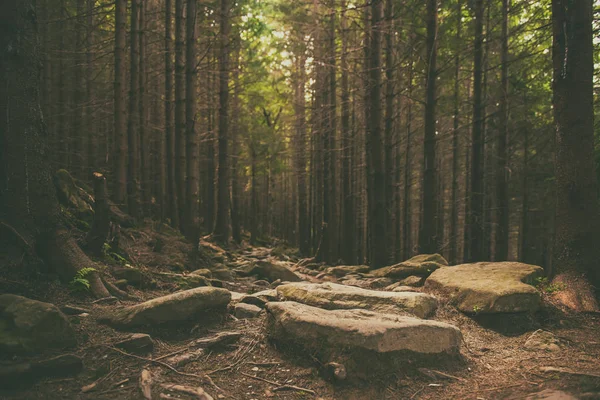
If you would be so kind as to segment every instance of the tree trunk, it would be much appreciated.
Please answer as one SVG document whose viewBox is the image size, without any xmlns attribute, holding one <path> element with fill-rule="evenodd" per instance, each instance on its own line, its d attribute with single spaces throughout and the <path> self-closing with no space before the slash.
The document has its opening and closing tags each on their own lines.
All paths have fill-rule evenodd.
<svg viewBox="0 0 600 400">
<path fill-rule="evenodd" d="M 593 74 L 594 70 L 592 31 L 592 1 L 576 1 L 552 0 L 553 37 L 553 69 L 554 73 L 553 90 L 553 103 L 556 138 L 556 156 L 555 165 L 557 201 L 555 219 L 556 230 L 554 252 L 555 277 L 553 282 L 565 284 L 565 289 L 556 293 L 555 297 L 566 307 L 575 311 L 598 311 L 598 303 L 590 283 L 591 276 L 600 282 L 598 263 L 600 254 L 596 241 L 598 237 L 598 207 L 594 158 L 593 154 L 594 146 Z"/>
<path fill-rule="evenodd" d="M 92 227 L 86 238 L 86 248 L 92 253 L 98 256 L 102 255 L 103 246 L 108 236 L 110 227 L 110 219 L 106 185 L 106 179 L 102 174 L 95 172 L 92 177 L 94 190 L 94 217 Z"/>
<path fill-rule="evenodd" d="M 484 178 L 483 159 L 484 138 L 483 137 L 483 117 L 482 112 L 483 108 L 482 89 L 483 63 L 483 32 L 484 0 L 475 0 L 475 24 L 474 47 L 474 75 L 473 98 L 473 114 L 471 162 L 471 184 L 469 196 L 469 202 L 468 227 L 470 231 L 469 238 L 470 239 L 469 248 L 470 261 L 474 262 L 483 260 L 484 246 L 484 239 L 483 219 L 484 203 L 483 182 Z"/>
<path fill-rule="evenodd" d="M 184 0 L 175 0 L 175 152 L 175 183 L 176 187 L 177 207 L 179 214 L 180 228 L 184 233 L 188 225 L 183 222 L 187 220 L 185 214 L 186 208 L 186 162 L 185 139 L 185 36 L 185 31 Z"/>
<path fill-rule="evenodd" d="M 392 262 L 394 258 L 394 251 L 396 243 L 394 224 L 394 165 L 393 161 L 394 140 L 393 136 L 394 118 L 394 78 L 393 33 L 394 24 L 393 5 L 393 0 L 385 0 L 385 16 L 386 20 L 385 35 L 385 99 L 384 135 L 385 149 L 385 212 L 387 239 L 387 251 L 388 249 L 387 261 Z"/>
<path fill-rule="evenodd" d="M 186 207 L 185 212 L 186 216 L 185 221 L 187 221 L 185 231 L 186 236 L 194 243 L 198 242 L 200 234 L 199 207 L 200 194 L 199 193 L 199 176 L 200 172 L 199 151 L 199 138 L 196 131 L 195 117 L 196 113 L 196 0 L 187 0 L 186 19 L 185 84 L 185 133 L 186 141 L 185 145 L 186 165 Z"/>
<path fill-rule="evenodd" d="M 229 111 L 229 42 L 230 22 L 229 13 L 230 9 L 229 0 L 220 0 L 220 37 L 219 60 L 219 120 L 218 132 L 219 162 L 218 176 L 217 211 L 214 235 L 215 239 L 223 243 L 228 243 L 230 236 L 229 222 L 230 206 L 230 191 L 228 149 Z"/>
<path fill-rule="evenodd" d="M 424 119 L 425 123 L 424 145 L 422 199 L 422 216 L 419 233 L 419 253 L 436 253 L 438 247 L 436 235 L 437 216 L 436 197 L 436 156 L 435 152 L 436 144 L 436 85 L 437 73 L 436 69 L 437 51 L 437 0 L 427 0 L 427 41 L 426 59 L 427 71 L 425 113 Z"/>
<path fill-rule="evenodd" d="M 128 213 L 137 220 L 140 220 L 142 216 L 140 200 L 140 145 L 139 128 L 140 124 L 139 117 L 139 106 L 138 102 L 139 90 L 139 41 L 137 36 L 139 28 L 139 0 L 132 0 L 131 13 L 131 33 L 130 48 L 131 52 L 130 57 L 130 81 L 129 104 L 128 139 Z"/>
<path fill-rule="evenodd" d="M 127 0 L 115 0 L 115 44 L 114 89 L 114 128 L 116 156 L 115 159 L 115 202 L 121 207 L 125 204 L 127 193 L 127 125 L 126 84 L 126 32 Z"/>
<path fill-rule="evenodd" d="M 151 199 L 151 175 L 152 165 L 150 161 L 150 131 L 147 127 L 147 108 L 146 87 L 147 83 L 146 68 L 146 51 L 147 44 L 146 33 L 147 7 L 148 3 L 142 0 L 139 4 L 139 22 L 137 39 L 139 43 L 139 77 L 138 111 L 139 117 L 139 133 L 140 159 L 139 163 L 140 167 L 140 193 L 141 215 L 149 215 Z"/>
<path fill-rule="evenodd" d="M 0 99 L 0 126 L 7 128 L 0 130 L 0 180 L 5 183 L 0 188 L 0 222 L 14 234 L 18 235 L 30 249 L 37 249 L 48 266 L 59 274 L 64 281 L 69 282 L 81 268 L 94 266 L 93 262 L 84 254 L 67 232 L 60 228 L 59 206 L 47 163 L 48 138 L 39 103 L 39 52 L 36 21 L 33 1 L 24 0 L 16 2 L 6 2 L 0 5 L 0 25 L 4 28 L 0 40 L 0 84 L 4 92 Z M 96 272 L 88 276 L 93 294 L 98 297 L 110 296 Z M 6 241 L 1 241 L 0 253 L 5 254 Z"/>
<path fill-rule="evenodd" d="M 462 21 L 462 0 L 458 0 L 457 4 L 456 21 L 455 53 L 454 68 L 453 123 L 452 140 L 452 177 L 451 210 L 450 245 L 450 250 L 449 261 L 455 265 L 458 261 L 458 207 L 457 203 L 459 186 L 458 182 L 459 172 L 459 165 L 458 161 L 459 151 L 460 103 L 460 64 Z"/>
<path fill-rule="evenodd" d="M 172 11 L 172 0 L 165 0 L 165 118 L 166 160 L 167 194 L 168 214 L 171 220 L 171 225 L 175 228 L 179 228 L 179 217 L 176 179 L 175 168 L 175 140 L 173 126 L 173 64 Z"/>
</svg>

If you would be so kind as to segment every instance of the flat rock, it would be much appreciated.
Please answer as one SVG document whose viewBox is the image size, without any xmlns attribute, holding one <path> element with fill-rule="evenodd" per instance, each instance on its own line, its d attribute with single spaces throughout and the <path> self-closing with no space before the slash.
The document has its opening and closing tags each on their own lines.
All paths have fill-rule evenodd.
<svg viewBox="0 0 600 400">
<path fill-rule="evenodd" d="M 231 293 L 226 289 L 210 287 L 201 287 L 175 293 L 157 298 L 132 306 L 122 308 L 106 314 L 99 318 L 99 322 L 118 327 L 127 329 L 147 325 L 163 324 L 169 322 L 190 322 L 199 315 L 208 312 L 224 312 L 231 299 Z"/>
<path fill-rule="evenodd" d="M 555 352 L 556 351 L 560 351 L 560 342 L 556 336 L 553 333 L 539 329 L 531 334 L 525 343 L 524 347 L 529 350 L 538 350 Z"/>
<path fill-rule="evenodd" d="M 248 264 L 242 268 L 237 270 L 238 273 L 244 276 L 249 276 L 254 275 L 269 282 L 273 282 L 277 280 L 292 282 L 296 282 L 301 281 L 301 278 L 297 275 L 287 266 L 292 264 L 290 263 L 265 260 L 259 260 L 255 262 Z"/>
<path fill-rule="evenodd" d="M 365 265 L 352 265 L 348 266 L 340 266 L 330 267 L 326 269 L 326 272 L 337 277 L 341 277 L 350 274 L 365 273 L 369 272 L 370 268 Z"/>
<path fill-rule="evenodd" d="M 351 350 L 356 349 L 370 350 L 379 353 L 386 353 L 400 351 L 410 351 L 423 354 L 433 354 L 458 352 L 462 336 L 460 330 L 452 325 L 442 322 L 355 309 L 351 310 L 327 310 L 294 302 L 268 303 L 266 307 L 268 318 L 268 333 L 272 338 L 291 341 L 307 346 L 329 346 Z"/>
<path fill-rule="evenodd" d="M 243 296 L 239 302 L 244 303 L 251 304 L 263 308 L 267 302 L 274 301 L 279 301 L 279 297 L 278 292 L 274 289 L 265 290 L 252 294 Z"/>
<path fill-rule="evenodd" d="M 483 314 L 525 312 L 534 312 L 540 307 L 541 297 L 537 289 L 531 285 L 537 277 L 542 276 L 543 271 L 542 267 L 515 262 L 481 262 L 441 268 L 432 273 L 426 281 L 425 286 L 426 291 L 438 293 L 446 298 L 462 312 Z"/>
<path fill-rule="evenodd" d="M 59 349 L 74 346 L 76 342 L 75 332 L 65 315 L 55 305 L 12 294 L 2 294 L 0 298 L 0 351 L 8 353 L 21 353 L 38 352 L 50 349 Z"/>
<path fill-rule="evenodd" d="M 396 292 L 418 292 L 422 291 L 418 288 L 409 286 L 400 286 L 396 287 L 391 291 Z"/>
<path fill-rule="evenodd" d="M 242 319 L 248 319 L 253 318 L 259 315 L 262 310 L 261 308 L 257 306 L 252 304 L 242 303 L 237 303 L 234 308 L 234 313 L 237 318 Z"/>
<path fill-rule="evenodd" d="M 371 275 L 378 277 L 385 277 L 397 279 L 403 279 L 412 276 L 416 276 L 425 277 L 430 275 L 434 271 L 449 264 L 440 254 L 424 254 L 422 255 L 418 255 L 400 263 L 371 271 Z"/>
<path fill-rule="evenodd" d="M 304 282 L 281 285 L 276 290 L 284 299 L 330 310 L 337 309 L 361 309 L 389 313 L 409 313 L 421 318 L 425 318 L 433 314 L 437 307 L 437 300 L 431 295 L 420 293 L 374 291 L 330 282 L 318 284 Z"/>
<path fill-rule="evenodd" d="M 418 276 L 410 276 L 408 277 L 403 279 L 397 282 L 402 286 L 407 286 L 418 287 L 423 286 L 424 280 L 426 280 L 422 277 Z"/>
<path fill-rule="evenodd" d="M 345 285 L 354 286 L 366 289 L 379 289 L 384 288 L 388 286 L 393 283 L 393 280 L 389 278 L 370 278 L 354 278 L 342 281 Z"/>
<path fill-rule="evenodd" d="M 150 335 L 141 333 L 135 333 L 128 338 L 116 343 L 115 342 L 115 347 L 122 349 L 130 353 L 142 354 L 146 354 L 152 352 L 154 348 L 154 343 Z"/>
</svg>

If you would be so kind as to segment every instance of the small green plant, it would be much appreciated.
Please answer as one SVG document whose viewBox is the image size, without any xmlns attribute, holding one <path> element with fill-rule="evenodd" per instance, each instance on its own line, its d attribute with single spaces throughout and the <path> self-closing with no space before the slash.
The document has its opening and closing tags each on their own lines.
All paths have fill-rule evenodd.
<svg viewBox="0 0 600 400">
<path fill-rule="evenodd" d="M 477 314 L 481 311 L 482 311 L 482 308 L 480 306 L 476 305 L 474 305 L 473 307 L 473 311 L 476 315 Z"/>
<path fill-rule="evenodd" d="M 73 292 L 85 292 L 89 291 L 90 287 L 90 283 L 88 279 L 88 275 L 96 271 L 96 268 L 86 267 L 78 271 L 73 279 L 69 284 L 70 287 Z"/>
<path fill-rule="evenodd" d="M 539 277 L 535 279 L 536 283 L 536 286 L 539 290 L 549 294 L 555 293 L 563 290 L 566 289 L 566 285 L 563 283 L 551 283 L 548 279 L 547 277 Z"/>
</svg>

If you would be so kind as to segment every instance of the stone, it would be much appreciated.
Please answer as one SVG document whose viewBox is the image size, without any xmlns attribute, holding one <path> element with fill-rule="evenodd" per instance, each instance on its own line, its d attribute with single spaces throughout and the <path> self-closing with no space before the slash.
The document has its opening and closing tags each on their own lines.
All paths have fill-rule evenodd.
<svg viewBox="0 0 600 400">
<path fill-rule="evenodd" d="M 272 338 L 280 340 L 289 341 L 309 347 L 316 346 L 329 346 L 338 348 L 371 350 L 377 353 L 387 353 L 399 351 L 409 351 L 423 354 L 458 353 L 462 338 L 460 330 L 452 325 L 442 322 L 355 309 L 347 310 L 326 310 L 294 302 L 275 302 L 267 304 L 267 333 Z"/>
<path fill-rule="evenodd" d="M 409 286 L 398 286 L 391 291 L 396 292 L 420 292 L 420 289 L 418 288 L 413 287 Z"/>
<path fill-rule="evenodd" d="M 257 306 L 252 304 L 242 303 L 237 303 L 234 308 L 234 313 L 237 318 L 242 319 L 248 319 L 253 318 L 259 315 L 262 310 L 261 308 Z"/>
<path fill-rule="evenodd" d="M 231 303 L 236 303 L 238 302 L 246 296 L 248 296 L 244 293 L 241 293 L 233 291 L 231 291 Z"/>
<path fill-rule="evenodd" d="M 350 274 L 365 273 L 369 272 L 370 267 L 363 265 L 351 265 L 349 266 L 338 266 L 327 268 L 326 272 L 337 277 L 341 277 Z"/>
<path fill-rule="evenodd" d="M 537 350 L 535 351 L 543 350 L 553 352 L 560 351 L 560 342 L 553 333 L 539 329 L 531 334 L 525 343 L 524 347 L 529 350 Z"/>
<path fill-rule="evenodd" d="M 115 345 L 115 347 L 122 349 L 130 353 L 140 354 L 144 354 L 151 353 L 154 348 L 154 343 L 150 335 L 141 333 L 135 333 L 128 338 L 118 342 Z"/>
<path fill-rule="evenodd" d="M 239 301 L 242 303 L 252 304 L 261 308 L 263 308 L 267 302 L 274 301 L 279 301 L 279 297 L 278 292 L 274 289 L 270 289 L 268 290 L 264 290 L 250 295 L 246 295 Z"/>
<path fill-rule="evenodd" d="M 224 312 L 231 299 L 230 291 L 221 288 L 207 287 L 199 287 L 156 298 L 139 304 L 112 311 L 100 317 L 98 322 L 125 329 L 149 325 L 157 325 L 165 323 L 176 323 L 193 322 L 199 315 L 209 312 Z"/>
<path fill-rule="evenodd" d="M 540 307 L 541 299 L 539 291 L 532 285 L 536 278 L 543 275 L 543 269 L 537 266 L 515 262 L 482 262 L 441 268 L 432 273 L 425 282 L 425 291 L 436 293 L 444 297 L 461 311 L 465 313 L 483 314 L 529 312 L 535 312 Z"/>
<path fill-rule="evenodd" d="M 208 269 L 204 268 L 205 269 L 198 269 L 194 271 L 193 271 L 188 275 L 198 275 L 203 276 L 208 278 L 212 278 L 212 271 Z"/>
<path fill-rule="evenodd" d="M 128 285 L 128 281 L 125 279 L 120 279 L 114 282 L 114 283 L 116 287 L 122 290 L 126 288 Z"/>
<path fill-rule="evenodd" d="M 127 280 L 130 285 L 135 286 L 141 287 L 146 285 L 152 280 L 139 269 L 134 267 L 129 266 L 125 266 L 125 267 L 113 269 L 112 274 L 115 278 Z"/>
<path fill-rule="evenodd" d="M 233 271 L 223 264 L 216 264 L 212 266 L 210 270 L 213 278 L 223 281 L 231 282 L 235 279 Z"/>
<path fill-rule="evenodd" d="M 406 278 L 399 281 L 398 283 L 403 286 L 407 286 L 418 287 L 423 286 L 424 281 L 424 277 L 414 276 L 410 276 Z"/>
<path fill-rule="evenodd" d="M 359 287 L 367 289 L 378 289 L 383 288 L 392 284 L 393 280 L 389 278 L 362 278 L 358 279 L 354 278 L 352 279 L 344 280 L 344 284 L 346 285 Z"/>
<path fill-rule="evenodd" d="M 273 282 L 278 280 L 292 282 L 296 282 L 301 281 L 301 278 L 288 268 L 289 263 L 276 261 L 260 260 L 247 265 L 241 269 L 236 271 L 243 276 L 256 276 L 269 282 Z"/>
<path fill-rule="evenodd" d="M 65 354 L 48 359 L 37 361 L 13 364 L 4 364 L 0 365 L 0 386 L 4 389 L 28 386 L 34 381 L 39 379 L 53 377 L 63 377 L 78 374 L 83 368 L 83 362 L 81 358 L 72 354 Z"/>
<path fill-rule="evenodd" d="M 22 353 L 40 352 L 50 349 L 61 349 L 76 345 L 76 338 L 75 333 L 68 319 L 55 305 L 12 294 L 2 294 L 0 298 L 0 352 L 13 354 Z"/>
<path fill-rule="evenodd" d="M 437 307 L 437 301 L 434 297 L 427 294 L 402 292 L 400 293 L 370 290 L 328 282 L 319 284 L 304 282 L 281 285 L 276 290 L 284 299 L 330 310 L 339 309 L 361 309 L 388 313 L 392 314 L 401 313 L 409 313 L 421 318 L 429 317 L 434 313 Z"/>
<path fill-rule="evenodd" d="M 430 275 L 434 271 L 441 267 L 449 265 L 448 263 L 440 254 L 425 254 L 421 255 L 418 255 L 400 263 L 371 271 L 371 275 L 378 277 L 385 277 L 397 279 L 403 279 L 412 276 L 420 276 L 425 277 Z"/>
<path fill-rule="evenodd" d="M 209 279 L 204 276 L 200 275 L 187 275 L 171 273 L 161 272 L 156 272 L 155 275 L 164 281 L 171 283 L 175 285 L 180 289 L 190 289 L 207 286 L 212 286 Z"/>
<path fill-rule="evenodd" d="M 68 316 L 74 315 L 78 315 L 91 312 L 89 311 L 91 310 L 82 307 L 69 305 L 65 305 L 60 308 L 60 310 L 66 315 L 70 315 Z"/>
</svg>

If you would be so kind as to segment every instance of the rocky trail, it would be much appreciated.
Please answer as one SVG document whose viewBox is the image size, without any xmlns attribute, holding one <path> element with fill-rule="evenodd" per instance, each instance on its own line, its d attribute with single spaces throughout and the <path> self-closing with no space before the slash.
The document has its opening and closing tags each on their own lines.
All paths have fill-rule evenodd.
<svg viewBox="0 0 600 400">
<path fill-rule="evenodd" d="M 26 282 L 17 277 L 2 279 L 3 293 L 0 297 L 1 398 L 20 399 L 387 399 L 600 399 L 600 315 L 566 315 L 552 306 L 552 293 L 561 288 L 547 288 L 539 267 L 516 263 L 482 263 L 450 267 L 440 255 L 421 255 L 399 264 L 373 271 L 365 266 L 329 266 L 296 257 L 293 248 L 242 247 L 227 252 L 207 239 L 201 241 L 204 268 L 187 271 L 189 243 L 166 227 L 152 224 L 143 229 L 124 229 L 121 247 L 129 262 L 124 262 L 117 253 L 106 255 L 114 261 L 109 268 L 115 285 L 128 293 L 128 299 L 93 299 L 42 276 Z"/>
</svg>

